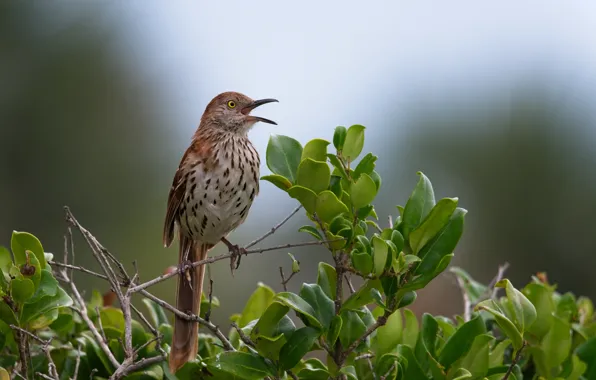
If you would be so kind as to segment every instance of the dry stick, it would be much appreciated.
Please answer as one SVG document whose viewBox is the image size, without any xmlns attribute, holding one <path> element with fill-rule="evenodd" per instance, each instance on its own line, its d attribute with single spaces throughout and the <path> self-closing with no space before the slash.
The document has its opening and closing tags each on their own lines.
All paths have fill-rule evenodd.
<svg viewBox="0 0 596 380">
<path fill-rule="evenodd" d="M 154 364 L 161 362 L 166 359 L 166 355 L 159 355 L 159 356 L 148 358 L 144 358 L 136 362 L 132 363 L 132 357 L 125 360 L 122 365 L 118 368 L 110 378 L 111 380 L 121 379 L 131 373 Z"/>
<path fill-rule="evenodd" d="M 292 271 L 291 275 L 286 279 L 284 275 L 283 269 L 284 268 L 280 266 L 279 268 L 280 274 L 282 281 L 281 283 L 283 287 L 284 291 L 288 292 L 287 291 L 287 285 L 292 278 L 297 272 Z"/>
<path fill-rule="evenodd" d="M 236 330 L 239 335 L 240 338 L 244 344 L 248 346 L 253 348 L 256 347 L 255 343 L 249 338 L 235 322 L 232 322 L 231 326 Z"/>
<path fill-rule="evenodd" d="M 9 327 L 14 330 L 18 331 L 20 334 L 24 334 L 32 338 L 41 344 L 41 350 L 46 356 L 48 360 L 48 372 L 50 376 L 47 377 L 53 380 L 60 379 L 57 371 L 56 366 L 50 354 L 49 347 L 51 340 L 44 340 L 32 333 L 15 325 L 11 324 L 10 323 Z M 40 372 L 36 374 L 41 375 Z"/>
<path fill-rule="evenodd" d="M 276 225 L 269 231 L 260 237 L 251 242 L 245 246 L 245 249 L 251 248 L 253 246 L 264 240 L 268 237 L 274 233 L 282 226 L 293 216 L 302 208 L 302 205 L 300 205 L 294 209 L 289 215 Z"/>
<path fill-rule="evenodd" d="M 73 377 L 72 379 L 76 380 L 77 379 L 80 365 L 81 357 L 81 350 L 82 346 L 80 342 L 77 349 L 77 355 Z"/>
<path fill-rule="evenodd" d="M 104 275 L 87 269 L 83 267 L 65 263 L 53 261 L 48 261 L 48 264 L 59 267 L 66 268 L 73 270 L 75 270 L 95 276 L 104 280 L 108 280 L 108 277 Z"/>
</svg>

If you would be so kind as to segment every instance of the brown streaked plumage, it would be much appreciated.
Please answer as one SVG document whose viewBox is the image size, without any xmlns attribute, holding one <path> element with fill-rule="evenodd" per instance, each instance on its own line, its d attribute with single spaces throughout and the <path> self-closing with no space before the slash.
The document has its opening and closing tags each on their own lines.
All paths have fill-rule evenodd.
<svg viewBox="0 0 596 380">
<path fill-rule="evenodd" d="M 222 240 L 230 249 L 239 249 L 227 241 L 226 236 L 244 222 L 253 201 L 259 190 L 259 156 L 246 134 L 257 121 L 277 124 L 269 119 L 249 115 L 253 109 L 263 104 L 278 101 L 273 99 L 253 100 L 238 92 L 226 92 L 217 96 L 208 104 L 189 147 L 184 154 L 175 175 L 169 195 L 163 234 L 164 246 L 169 247 L 174 240 L 176 224 L 178 228 L 179 245 L 179 264 L 205 259 L 209 250 Z M 198 324 L 176 317 L 169 361 L 170 370 L 174 373 L 188 361 L 194 359 L 198 351 Z M 176 307 L 183 312 L 199 314 L 205 267 L 201 265 L 178 279 Z"/>
</svg>

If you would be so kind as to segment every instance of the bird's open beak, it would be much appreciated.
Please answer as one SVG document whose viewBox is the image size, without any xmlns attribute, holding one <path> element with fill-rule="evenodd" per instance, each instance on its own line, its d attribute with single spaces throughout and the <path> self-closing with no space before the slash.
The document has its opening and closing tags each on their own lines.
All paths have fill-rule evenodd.
<svg viewBox="0 0 596 380">
<path fill-rule="evenodd" d="M 245 115 L 249 115 L 252 110 L 264 104 L 270 103 L 273 102 L 278 102 L 278 100 L 269 98 L 268 99 L 264 99 L 256 100 L 251 103 L 243 108 L 240 112 Z M 277 125 L 277 123 L 271 120 L 264 118 L 256 116 L 251 116 L 251 118 L 253 118 L 257 121 L 259 121 L 271 124 Z"/>
</svg>

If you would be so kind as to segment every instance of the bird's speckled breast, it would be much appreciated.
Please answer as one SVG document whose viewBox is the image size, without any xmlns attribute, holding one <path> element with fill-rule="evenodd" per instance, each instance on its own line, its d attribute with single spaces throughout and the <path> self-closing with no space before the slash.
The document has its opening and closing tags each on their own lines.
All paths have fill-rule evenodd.
<svg viewBox="0 0 596 380">
<path fill-rule="evenodd" d="M 245 136 L 235 136 L 220 140 L 210 151 L 212 157 L 194 157 L 188 162 L 192 169 L 186 180 L 186 190 L 180 210 L 180 225 L 183 231 L 194 240 L 199 240 L 205 243 L 216 244 L 245 220 L 253 201 L 259 190 L 259 170 L 260 160 L 255 148 Z"/>
</svg>

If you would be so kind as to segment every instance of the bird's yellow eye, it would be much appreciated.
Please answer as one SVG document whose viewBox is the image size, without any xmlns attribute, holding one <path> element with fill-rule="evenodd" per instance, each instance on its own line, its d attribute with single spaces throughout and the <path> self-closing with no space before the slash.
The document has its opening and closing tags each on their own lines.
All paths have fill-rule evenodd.
<svg viewBox="0 0 596 380">
<path fill-rule="evenodd" d="M 231 109 L 235 108 L 236 107 L 236 103 L 233 101 L 231 100 L 227 102 L 227 106 Z"/>
</svg>

